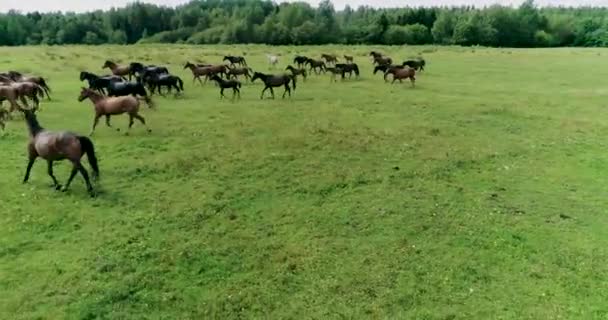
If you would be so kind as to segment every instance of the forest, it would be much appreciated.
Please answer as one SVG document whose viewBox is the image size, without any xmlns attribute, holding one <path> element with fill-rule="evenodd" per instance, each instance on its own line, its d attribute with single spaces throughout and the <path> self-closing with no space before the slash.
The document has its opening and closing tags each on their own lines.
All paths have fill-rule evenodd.
<svg viewBox="0 0 608 320">
<path fill-rule="evenodd" d="M 497 5 L 485 8 L 465 7 L 402 8 L 382 9 L 367 7 L 335 9 L 330 1 L 324 1 L 317 8 L 303 2 L 277 4 L 271 1 L 255 0 L 196 0 L 175 8 L 139 3 L 134 3 L 122 8 L 84 13 L 23 13 L 12 11 L 0 15 L 0 46 L 85 44 L 89 45 L 149 43 L 224 44 L 261 43 L 275 45 L 367 44 L 402 45 L 420 45 L 427 44 L 504 47 L 558 47 L 562 46 L 601 47 L 608 46 L 608 9 L 591 7 L 575 8 L 540 8 L 531 0 L 516 8 Z"/>
</svg>

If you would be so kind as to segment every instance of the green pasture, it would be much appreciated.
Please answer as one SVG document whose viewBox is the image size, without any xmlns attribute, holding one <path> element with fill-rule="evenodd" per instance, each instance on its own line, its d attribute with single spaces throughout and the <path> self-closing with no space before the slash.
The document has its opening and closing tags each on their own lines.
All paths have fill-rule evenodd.
<svg viewBox="0 0 608 320">
<path fill-rule="evenodd" d="M 0 319 L 582 319 L 608 318 L 608 53 L 605 49 L 498 49 L 443 47 L 373 47 L 153 46 L 0 47 L 0 70 L 12 69 L 47 77 L 53 100 L 43 102 L 39 119 L 44 128 L 89 133 L 93 118 L 92 103 L 76 101 L 80 90 L 79 71 L 100 72 L 105 59 L 166 65 L 187 84 L 183 97 L 153 97 L 158 108 L 142 110 L 153 131 L 150 135 L 137 123 L 128 137 L 100 124 L 93 139 L 100 161 L 99 197 L 91 200 L 79 175 L 68 194 L 53 191 L 44 160 L 36 162 L 29 185 L 21 185 L 26 163 L 27 128 L 18 114 L 0 135 Z M 292 99 L 269 99 L 259 100 L 262 83 L 244 84 L 241 101 L 219 100 L 219 90 L 214 84 L 193 85 L 190 71 L 182 69 L 186 61 L 219 62 L 224 54 L 245 55 L 253 70 L 269 71 L 265 53 L 280 54 L 280 73 L 297 53 L 317 57 L 323 52 L 354 55 L 363 72 L 360 78 L 331 83 L 328 74 L 299 81 Z M 422 55 L 428 63 L 413 90 L 408 83 L 389 85 L 373 74 L 368 52 L 375 48 L 399 61 Z M 55 173 L 62 184 L 71 170 L 69 163 L 57 163 Z M 112 125 L 126 129 L 127 116 L 114 117 Z"/>
</svg>

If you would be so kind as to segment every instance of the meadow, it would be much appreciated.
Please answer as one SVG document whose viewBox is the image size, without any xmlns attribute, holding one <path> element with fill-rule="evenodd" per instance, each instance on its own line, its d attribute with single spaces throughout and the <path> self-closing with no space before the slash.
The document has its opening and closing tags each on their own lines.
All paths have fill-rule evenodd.
<svg viewBox="0 0 608 320">
<path fill-rule="evenodd" d="M 129 137 L 99 124 L 94 138 L 101 169 L 97 198 L 89 199 L 80 175 L 66 194 L 52 190 L 44 161 L 37 161 L 29 185 L 20 184 L 26 167 L 27 130 L 22 119 L 10 120 L 0 138 L 0 319 L 606 319 L 608 315 L 608 199 L 607 49 L 497 49 L 446 47 L 374 47 L 156 46 L 149 46 L 0 47 L 0 70 L 12 69 L 47 76 L 53 100 L 43 102 L 38 118 L 44 127 L 88 134 L 94 117 L 91 103 L 76 101 L 82 85 L 77 76 L 83 70 L 99 73 L 105 59 L 161 64 L 183 78 L 187 87 L 183 97 L 154 97 L 157 108 L 142 111 L 153 131 L 150 135 L 137 122 Z M 297 53 L 317 57 L 323 52 L 354 55 L 362 70 L 361 78 L 331 83 L 327 74 L 300 81 L 292 99 L 260 99 L 261 83 L 243 85 L 241 101 L 219 100 L 219 89 L 212 84 L 193 86 L 190 71 L 182 69 L 186 61 L 218 62 L 224 54 L 244 54 L 253 70 L 268 70 L 265 53 L 281 53 L 280 71 Z M 427 70 L 418 76 L 417 86 L 384 84 L 380 75 L 372 75 L 369 50 L 381 50 L 399 61 L 421 55 L 427 60 Z M 62 183 L 69 177 L 69 164 L 55 164 L 55 174 Z M 112 124 L 126 129 L 127 117 L 115 117 Z"/>
</svg>

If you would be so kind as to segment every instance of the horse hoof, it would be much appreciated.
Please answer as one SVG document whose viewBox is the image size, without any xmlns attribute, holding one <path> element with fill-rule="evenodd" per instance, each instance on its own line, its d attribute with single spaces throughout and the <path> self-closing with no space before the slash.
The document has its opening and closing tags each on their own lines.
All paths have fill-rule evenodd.
<svg viewBox="0 0 608 320">
<path fill-rule="evenodd" d="M 118 132 L 120 132 L 120 129 L 118 128 L 115 130 Z"/>
<path fill-rule="evenodd" d="M 148 129 L 148 133 L 151 133 L 153 131 L 150 129 Z"/>
<path fill-rule="evenodd" d="M 62 187 L 61 185 L 57 185 L 53 188 L 55 188 L 55 190 L 59 191 L 60 189 L 61 191 Z"/>
</svg>

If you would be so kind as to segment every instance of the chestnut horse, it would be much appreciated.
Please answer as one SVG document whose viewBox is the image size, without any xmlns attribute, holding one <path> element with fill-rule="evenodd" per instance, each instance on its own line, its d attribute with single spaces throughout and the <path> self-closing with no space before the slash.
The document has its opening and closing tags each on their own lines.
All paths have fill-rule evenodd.
<svg viewBox="0 0 608 320">
<path fill-rule="evenodd" d="M 205 75 L 205 84 L 209 78 L 214 75 L 219 74 L 226 74 L 228 68 L 224 65 L 218 65 L 206 67 L 200 67 L 193 64 L 188 61 L 183 68 L 185 69 L 189 68 L 192 72 L 193 76 L 193 83 L 195 83 L 197 79 L 202 86 L 203 83 L 200 77 Z"/>
<path fill-rule="evenodd" d="M 85 153 L 93 170 L 93 178 L 97 179 L 99 176 L 98 162 L 95 153 L 95 149 L 92 142 L 89 138 L 66 131 L 54 132 L 45 130 L 38 122 L 34 112 L 24 109 L 20 110 L 24 112 L 30 138 L 28 145 L 28 156 L 29 160 L 23 182 L 24 184 L 29 181 L 30 173 L 36 159 L 39 157 L 46 160 L 48 164 L 48 174 L 51 178 L 53 182 L 53 187 L 57 190 L 67 191 L 76 174 L 80 172 L 84 179 L 89 193 L 91 197 L 95 196 L 93 188 L 89 179 L 88 173 L 81 163 L 81 159 Z M 58 182 L 53 173 L 53 162 L 60 161 L 68 159 L 74 167 L 66 184 L 63 188 Z"/>
<path fill-rule="evenodd" d="M 385 80 L 388 74 L 393 74 L 393 81 L 390 83 L 394 83 L 397 79 L 398 80 L 402 83 L 402 79 L 406 79 L 409 78 L 411 82 L 412 87 L 415 87 L 415 77 L 416 71 L 412 68 L 407 67 L 403 68 L 391 68 L 387 70 L 384 76 Z"/>
<path fill-rule="evenodd" d="M 127 135 L 134 123 L 134 119 L 138 119 L 147 129 L 149 133 L 151 131 L 146 124 L 145 119 L 139 114 L 140 104 L 140 99 L 146 99 L 144 98 L 137 98 L 132 96 L 114 97 L 106 97 L 91 89 L 83 88 L 78 99 L 81 102 L 88 98 L 94 105 L 95 116 L 92 129 L 90 136 L 92 136 L 99 121 L 102 116 L 106 116 L 106 125 L 111 128 L 110 119 L 112 115 L 118 115 L 126 113 L 129 115 L 129 123 Z"/>
</svg>

